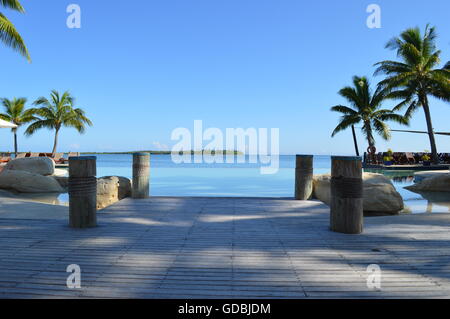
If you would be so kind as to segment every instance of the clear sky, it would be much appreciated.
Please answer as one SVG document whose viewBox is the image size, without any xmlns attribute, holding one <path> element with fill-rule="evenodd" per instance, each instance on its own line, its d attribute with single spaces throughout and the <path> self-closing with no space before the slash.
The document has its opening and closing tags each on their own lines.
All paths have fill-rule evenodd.
<svg viewBox="0 0 450 319">
<path fill-rule="evenodd" d="M 352 75 L 365 75 L 372 77 L 374 63 L 386 59 L 394 59 L 396 54 L 383 48 L 387 41 L 409 27 L 435 25 L 439 34 L 438 45 L 442 52 L 442 62 L 450 60 L 450 1 L 446 0 L 314 0 L 139 0 L 130 2 L 99 0 L 21 0 L 27 14 L 22 15 L 1 9 L 14 23 L 25 39 L 33 60 L 31 64 L 4 45 L 0 45 L 0 97 L 27 97 L 30 102 L 43 95 L 48 96 L 51 89 L 68 90 L 77 98 L 77 106 L 84 108 L 94 124 L 83 136 L 71 129 L 63 129 L 60 138 L 59 151 L 114 151 L 144 149 L 157 149 L 162 145 L 175 145 L 170 139 L 172 130 L 178 127 L 193 128 L 193 120 L 203 120 L 205 127 L 232 128 L 238 127 L 280 128 L 280 149 L 283 154 L 307 153 L 322 154 L 354 154 L 350 130 L 331 139 L 330 134 L 338 122 L 338 115 L 329 111 L 329 107 L 345 102 L 336 94 L 339 89 L 351 83 Z M 386 143 L 377 137 L 378 149 L 391 148 L 398 151 L 422 151 L 430 148 L 426 135 L 393 133 L 393 139 Z M 23 151 L 51 151 L 53 133 L 44 130 L 29 138 L 19 135 L 19 148 Z M 432 99 L 432 114 L 436 131 L 450 131 L 450 105 Z M 381 7 L 382 29 L 368 29 L 366 7 L 373 2 Z M 71 2 L 81 6 L 81 29 L 68 29 L 66 8 Z M 8 129 L 0 129 L 0 150 L 12 150 L 12 135 Z M 412 120 L 411 129 L 425 130 L 427 125 L 421 110 Z M 450 153 L 450 137 L 437 137 L 438 151 Z M 362 135 L 358 132 L 361 151 L 367 147 Z M 374 78 L 373 85 L 381 78 Z"/>
</svg>

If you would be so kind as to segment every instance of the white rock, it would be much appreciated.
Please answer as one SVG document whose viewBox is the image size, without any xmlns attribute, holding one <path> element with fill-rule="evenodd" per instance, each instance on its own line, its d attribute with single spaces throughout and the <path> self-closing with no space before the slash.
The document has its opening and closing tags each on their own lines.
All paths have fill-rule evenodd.
<svg viewBox="0 0 450 319">
<path fill-rule="evenodd" d="M 131 180 L 128 178 L 120 176 L 108 176 L 104 178 L 114 177 L 118 178 L 119 182 L 118 187 L 118 199 L 121 200 L 123 199 L 131 196 Z"/>
<path fill-rule="evenodd" d="M 413 191 L 418 191 L 441 192 L 450 192 L 450 173 L 443 174 L 437 174 L 433 176 L 426 178 L 422 180 L 418 183 L 411 186 L 405 187 L 407 189 Z"/>
<path fill-rule="evenodd" d="M 331 203 L 331 187 L 330 189 L 331 181 L 331 175 L 329 174 L 324 174 L 320 175 L 314 175 L 313 180 L 313 197 L 317 199 L 318 199 L 324 203 L 329 206 Z"/>
<path fill-rule="evenodd" d="M 131 184 L 130 180 L 124 177 L 109 176 L 97 179 L 97 209 L 102 209 L 113 204 L 118 201 L 131 195 Z"/>
<path fill-rule="evenodd" d="M 423 171 L 415 172 L 414 175 L 414 182 L 417 183 L 427 178 L 433 177 L 437 175 L 448 174 L 450 173 L 450 171 L 448 170 L 436 170 L 434 171 Z"/>
<path fill-rule="evenodd" d="M 3 170 L 0 174 L 0 188 L 5 189 L 12 189 L 18 192 L 27 193 L 46 193 L 57 192 L 59 193 L 64 191 L 60 185 L 55 179 L 51 177 L 38 174 L 31 173 L 26 171 L 14 170 Z"/>
<path fill-rule="evenodd" d="M 52 174 L 53 176 L 64 177 L 68 177 L 68 169 L 55 168 L 54 173 Z"/>
<path fill-rule="evenodd" d="M 363 198 L 364 196 L 363 204 L 365 212 L 372 212 L 395 213 L 401 211 L 404 207 L 403 200 L 400 194 L 395 189 L 395 188 L 389 179 L 381 174 L 369 173 L 363 173 Z M 331 191 L 330 187 L 331 181 L 331 174 L 324 174 L 322 175 L 315 175 L 313 180 L 314 192 L 314 197 L 328 205 L 330 205 L 331 199 Z"/>
<path fill-rule="evenodd" d="M 54 174 L 55 170 L 55 162 L 51 158 L 45 157 L 32 157 L 30 158 L 23 158 L 15 159 L 7 163 L 4 170 L 15 170 L 24 171 L 45 176 Z"/>
</svg>

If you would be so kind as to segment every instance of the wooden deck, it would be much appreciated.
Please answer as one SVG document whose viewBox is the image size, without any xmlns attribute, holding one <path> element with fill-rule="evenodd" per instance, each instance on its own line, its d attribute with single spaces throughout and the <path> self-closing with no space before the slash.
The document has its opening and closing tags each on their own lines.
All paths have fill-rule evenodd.
<svg viewBox="0 0 450 319">
<path fill-rule="evenodd" d="M 99 227 L 86 230 L 75 230 L 68 228 L 66 219 L 0 219 L 0 298 L 254 298 L 399 298 L 404 297 L 437 298 L 450 298 L 450 215 L 444 214 L 366 218 L 364 235 L 344 235 L 328 231 L 329 210 L 322 203 L 275 199 L 213 198 L 152 198 L 147 200 L 125 200 L 99 213 Z M 382 270 L 381 291 L 368 289 L 366 267 L 370 264 L 378 264 Z M 68 264 L 78 264 L 81 268 L 81 289 L 70 290 L 66 286 Z"/>
</svg>

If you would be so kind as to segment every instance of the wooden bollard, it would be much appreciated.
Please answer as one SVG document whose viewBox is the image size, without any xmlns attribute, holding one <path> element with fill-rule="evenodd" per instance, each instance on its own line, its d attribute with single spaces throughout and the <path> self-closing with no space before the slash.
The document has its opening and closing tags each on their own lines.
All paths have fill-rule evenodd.
<svg viewBox="0 0 450 319">
<path fill-rule="evenodd" d="M 296 158 L 295 181 L 295 200 L 308 200 L 311 196 L 313 188 L 313 155 L 297 155 Z"/>
<path fill-rule="evenodd" d="M 363 230 L 363 190 L 362 167 L 362 162 L 360 157 L 332 157 L 331 190 L 330 220 L 331 230 L 335 232 L 350 234 L 360 234 Z"/>
<path fill-rule="evenodd" d="M 133 167 L 132 190 L 132 197 L 136 199 L 143 199 L 149 197 L 149 193 L 150 163 L 150 153 L 133 153 Z"/>
<path fill-rule="evenodd" d="M 84 157 L 69 157 L 69 185 L 68 189 L 69 195 L 69 226 L 73 228 L 84 228 L 95 227 L 97 224 L 96 211 L 97 213 L 97 196 L 96 161 L 96 157 L 92 156 L 88 156 Z"/>
</svg>

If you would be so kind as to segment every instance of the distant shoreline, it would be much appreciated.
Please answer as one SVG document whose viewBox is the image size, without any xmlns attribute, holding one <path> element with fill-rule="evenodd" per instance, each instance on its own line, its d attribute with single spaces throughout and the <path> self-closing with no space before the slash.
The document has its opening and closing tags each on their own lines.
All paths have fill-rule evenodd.
<svg viewBox="0 0 450 319">
<path fill-rule="evenodd" d="M 141 151 L 136 151 L 114 152 L 80 152 L 80 154 L 84 155 L 88 154 L 107 155 L 133 154 L 134 153 L 144 152 L 149 153 L 153 155 L 166 155 L 177 154 L 177 152 L 165 151 L 158 151 L 145 150 Z M 244 155 L 244 153 L 239 151 L 215 151 L 217 152 L 211 151 L 206 150 L 204 151 L 197 151 L 179 152 L 179 154 L 190 153 L 190 155 L 201 154 L 208 154 L 214 155 L 218 154 L 227 155 L 231 154 L 234 155 Z"/>
</svg>

